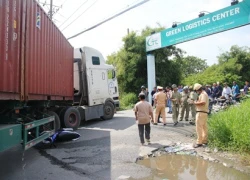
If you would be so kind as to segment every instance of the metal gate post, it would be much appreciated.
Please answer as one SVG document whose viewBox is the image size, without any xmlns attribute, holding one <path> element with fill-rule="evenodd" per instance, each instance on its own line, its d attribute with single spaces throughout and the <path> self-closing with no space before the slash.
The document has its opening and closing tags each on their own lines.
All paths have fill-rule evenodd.
<svg viewBox="0 0 250 180">
<path fill-rule="evenodd" d="M 155 70 L 155 57 L 154 55 L 149 53 L 148 55 L 147 53 L 147 67 L 148 83 L 148 90 L 149 94 L 148 97 L 150 104 L 152 101 L 152 99 L 151 92 L 156 85 Z"/>
</svg>

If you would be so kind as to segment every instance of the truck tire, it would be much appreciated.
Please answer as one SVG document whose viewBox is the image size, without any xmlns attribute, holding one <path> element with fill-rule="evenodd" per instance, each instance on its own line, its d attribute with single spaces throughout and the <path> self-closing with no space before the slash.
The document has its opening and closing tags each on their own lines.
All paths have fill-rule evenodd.
<svg viewBox="0 0 250 180">
<path fill-rule="evenodd" d="M 78 110 L 77 109 L 73 107 L 69 107 L 66 111 L 64 115 L 64 121 L 63 121 L 66 128 L 73 128 L 75 130 L 79 127 L 81 120 L 80 114 Z"/>
<path fill-rule="evenodd" d="M 56 131 L 60 129 L 61 128 L 61 124 L 59 116 L 57 115 L 58 114 L 52 111 L 48 111 L 47 114 L 55 117 L 55 129 L 54 127 L 55 131 Z"/>
<path fill-rule="evenodd" d="M 109 100 L 108 102 L 105 102 L 103 112 L 104 110 L 104 116 L 103 114 L 102 119 L 107 120 L 112 119 L 114 115 L 114 108 L 115 108 L 113 104 L 113 102 L 112 104 Z"/>
</svg>

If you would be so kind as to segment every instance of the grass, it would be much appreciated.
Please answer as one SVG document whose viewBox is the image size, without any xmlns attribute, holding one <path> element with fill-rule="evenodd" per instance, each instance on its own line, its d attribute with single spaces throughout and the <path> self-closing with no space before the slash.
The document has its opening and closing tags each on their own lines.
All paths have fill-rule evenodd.
<svg viewBox="0 0 250 180">
<path fill-rule="evenodd" d="M 121 95 L 120 98 L 120 109 L 118 110 L 123 110 L 132 109 L 134 106 L 137 101 L 138 103 L 138 98 L 136 94 L 132 93 L 125 93 Z"/>
<path fill-rule="evenodd" d="M 209 128 L 209 142 L 210 146 L 214 147 L 218 147 L 219 149 L 228 151 L 249 152 L 250 150 L 250 99 L 246 99 L 241 105 L 237 106 L 233 106 L 224 111 L 218 113 L 213 115 L 210 117 L 208 122 Z"/>
</svg>

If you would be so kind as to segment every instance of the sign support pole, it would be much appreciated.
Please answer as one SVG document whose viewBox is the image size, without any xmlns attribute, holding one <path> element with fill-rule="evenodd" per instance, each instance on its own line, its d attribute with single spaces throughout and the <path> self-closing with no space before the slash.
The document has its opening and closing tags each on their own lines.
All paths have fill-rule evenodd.
<svg viewBox="0 0 250 180">
<path fill-rule="evenodd" d="M 148 98 L 150 104 L 152 101 L 152 99 L 151 92 L 156 85 L 155 69 L 155 56 L 151 53 L 149 52 L 147 55 L 147 68 L 148 84 L 148 91 L 149 93 Z"/>
</svg>

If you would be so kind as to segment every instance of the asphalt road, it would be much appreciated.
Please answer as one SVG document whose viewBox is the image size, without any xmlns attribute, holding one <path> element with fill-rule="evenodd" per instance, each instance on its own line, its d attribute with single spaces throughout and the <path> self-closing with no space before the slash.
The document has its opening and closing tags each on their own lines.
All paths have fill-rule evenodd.
<svg viewBox="0 0 250 180">
<path fill-rule="evenodd" d="M 185 122 L 179 123 L 177 127 L 173 127 L 173 123 L 169 114 L 167 117 L 167 126 L 165 127 L 160 124 L 157 126 L 151 126 L 151 137 L 152 145 L 144 147 L 140 145 L 137 125 L 136 125 L 133 112 L 130 110 L 118 112 L 112 120 L 105 121 L 99 120 L 94 120 L 83 125 L 76 131 L 82 135 L 79 140 L 73 142 L 57 143 L 57 148 L 52 148 L 44 146 L 40 146 L 36 148 L 32 148 L 24 152 L 22 151 L 21 146 L 16 147 L 4 152 L 0 153 L 0 180 L 63 180 L 103 180 L 118 179 L 122 177 L 144 178 L 150 175 L 151 169 L 142 166 L 135 163 L 138 156 L 147 154 L 154 148 L 163 146 L 175 142 L 193 142 L 194 127 Z"/>
</svg>

